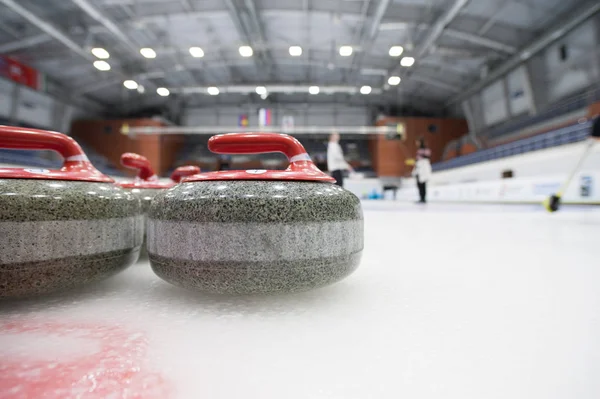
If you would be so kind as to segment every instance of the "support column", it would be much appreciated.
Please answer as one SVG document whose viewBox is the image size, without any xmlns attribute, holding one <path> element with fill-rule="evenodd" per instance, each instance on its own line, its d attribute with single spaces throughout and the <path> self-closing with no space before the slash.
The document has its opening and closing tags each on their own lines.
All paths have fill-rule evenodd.
<svg viewBox="0 0 600 399">
<path fill-rule="evenodd" d="M 507 76 L 503 76 L 505 77 L 502 77 L 503 91 L 503 95 L 506 108 L 507 112 L 507 119 L 509 119 L 512 115 L 510 100 L 510 89 L 508 85 L 508 81 Z"/>
<path fill-rule="evenodd" d="M 537 108 L 534 93 L 532 86 L 531 77 L 529 72 L 529 68 L 525 65 L 526 66 L 522 66 L 523 74 L 523 87 L 525 96 L 529 99 L 529 111 L 530 115 L 537 115 Z"/>
<path fill-rule="evenodd" d="M 550 102 L 547 84 L 547 69 L 545 63 L 545 54 L 543 52 L 532 58 L 528 62 L 524 64 L 525 74 L 529 83 L 530 99 L 532 105 L 531 109 L 536 113 L 542 108 Z"/>
<path fill-rule="evenodd" d="M 464 100 L 461 105 L 469 128 L 469 137 L 471 138 L 478 149 L 483 148 L 477 134 L 478 130 L 479 130 L 475 120 L 474 115 L 469 102 L 471 100 Z"/>
</svg>

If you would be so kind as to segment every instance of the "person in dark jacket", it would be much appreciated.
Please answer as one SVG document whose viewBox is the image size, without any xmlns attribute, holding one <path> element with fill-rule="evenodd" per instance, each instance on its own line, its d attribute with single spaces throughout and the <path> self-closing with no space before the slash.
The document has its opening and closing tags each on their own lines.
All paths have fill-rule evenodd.
<svg viewBox="0 0 600 399">
<path fill-rule="evenodd" d="M 413 170 L 413 176 L 416 177 L 420 200 L 417 202 L 422 204 L 426 203 L 426 186 L 432 172 L 430 163 L 431 151 L 426 145 L 424 138 L 419 138 L 416 142 L 417 147 L 416 160 L 415 166 Z"/>
</svg>

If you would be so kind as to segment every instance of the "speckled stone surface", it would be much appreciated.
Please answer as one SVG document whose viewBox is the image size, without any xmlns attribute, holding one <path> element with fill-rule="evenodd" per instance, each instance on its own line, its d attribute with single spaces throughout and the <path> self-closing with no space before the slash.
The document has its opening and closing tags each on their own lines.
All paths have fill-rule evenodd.
<svg viewBox="0 0 600 399">
<path fill-rule="evenodd" d="M 184 183 L 165 191 L 155 197 L 148 215 L 148 250 L 152 268 L 162 278 L 174 284 L 189 288 L 218 293 L 263 293 L 307 290 L 335 282 L 350 274 L 358 266 L 363 248 L 363 218 L 359 199 L 351 193 L 333 184 L 317 182 L 267 181 L 210 181 Z"/>
<path fill-rule="evenodd" d="M 149 210 L 151 202 L 155 195 L 156 195 L 162 191 L 162 189 L 145 189 L 136 188 L 132 189 L 124 189 L 133 194 L 139 198 L 141 202 L 142 213 L 146 214 Z"/>
<path fill-rule="evenodd" d="M 162 189 L 143 189 L 136 188 L 132 189 L 123 189 L 131 193 L 140 199 L 142 213 L 144 214 L 143 228 L 144 232 L 143 240 L 142 251 L 146 251 L 146 234 L 147 214 L 149 210 L 151 202 L 155 195 L 156 195 L 162 191 Z"/>
<path fill-rule="evenodd" d="M 100 183 L 13 179 L 0 179 L 0 297 L 34 295 L 74 286 L 106 277 L 130 265 L 137 259 L 142 242 L 143 222 L 139 198 L 110 183 Z"/>
<path fill-rule="evenodd" d="M 105 252 L 93 255 L 77 256 L 33 262 L 14 263 L 0 266 L 0 298 L 7 298 L 26 297 L 68 289 L 92 282 L 101 280 L 117 273 L 136 261 L 140 252 L 139 248 Z"/>
</svg>

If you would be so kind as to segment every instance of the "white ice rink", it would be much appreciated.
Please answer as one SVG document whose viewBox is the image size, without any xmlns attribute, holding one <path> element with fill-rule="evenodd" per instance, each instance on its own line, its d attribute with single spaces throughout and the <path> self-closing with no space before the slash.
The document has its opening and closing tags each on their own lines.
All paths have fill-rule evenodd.
<svg viewBox="0 0 600 399">
<path fill-rule="evenodd" d="M 547 214 L 541 207 L 521 206 L 416 205 L 374 201 L 364 203 L 366 244 L 362 264 L 351 277 L 330 287 L 306 293 L 269 297 L 219 297 L 202 295 L 174 287 L 154 276 L 146 260 L 96 286 L 43 300 L 0 303 L 0 398 L 46 397 L 117 398 L 319 398 L 554 399 L 598 399 L 600 393 L 600 208 L 567 208 L 556 214 Z"/>
</svg>

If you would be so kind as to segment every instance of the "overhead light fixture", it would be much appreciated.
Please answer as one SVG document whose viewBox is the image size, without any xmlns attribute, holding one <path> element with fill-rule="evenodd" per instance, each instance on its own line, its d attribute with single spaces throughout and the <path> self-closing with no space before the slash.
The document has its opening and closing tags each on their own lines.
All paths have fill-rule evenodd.
<svg viewBox="0 0 600 399">
<path fill-rule="evenodd" d="M 101 71 L 107 71 L 111 69 L 110 65 L 105 61 L 97 60 L 99 61 L 95 61 L 93 64 L 95 68 Z"/>
<path fill-rule="evenodd" d="M 239 47 L 239 52 L 242 57 L 250 57 L 253 55 L 253 51 L 252 47 L 245 45 Z"/>
<path fill-rule="evenodd" d="M 364 95 L 370 94 L 372 89 L 371 86 L 365 85 L 360 88 L 360 93 Z"/>
<path fill-rule="evenodd" d="M 191 47 L 190 46 L 189 51 L 192 57 L 196 58 L 200 58 L 204 57 L 204 52 L 202 48 L 198 47 Z"/>
<path fill-rule="evenodd" d="M 142 94 L 146 91 L 145 90 L 144 86 L 140 85 L 138 85 L 137 89 L 138 93 Z"/>
<path fill-rule="evenodd" d="M 260 98 L 264 100 L 266 100 L 268 96 L 268 93 L 264 93 L 260 95 Z"/>
<path fill-rule="evenodd" d="M 207 88 L 207 93 L 210 95 L 218 95 L 220 91 L 219 90 L 217 87 L 212 86 Z"/>
<path fill-rule="evenodd" d="M 302 47 L 298 46 L 290 46 L 289 49 L 289 54 L 292 56 L 301 56 L 302 54 Z"/>
<path fill-rule="evenodd" d="M 257 86 L 255 90 L 257 94 L 262 96 L 263 95 L 267 93 L 267 91 L 266 87 L 262 86 Z"/>
<path fill-rule="evenodd" d="M 92 48 L 91 51 L 94 56 L 100 59 L 108 59 L 110 56 L 109 52 L 103 48 Z"/>
<path fill-rule="evenodd" d="M 339 52 L 340 56 L 348 56 L 352 55 L 353 51 L 353 50 L 352 46 L 346 45 L 339 47 Z"/>
<path fill-rule="evenodd" d="M 158 95 L 165 97 L 165 96 L 169 96 L 170 92 L 167 88 L 162 87 L 158 87 L 156 91 Z"/>
<path fill-rule="evenodd" d="M 133 80 L 125 80 L 123 83 L 124 87 L 125 87 L 128 89 L 133 90 L 139 88 L 138 83 Z"/>
<path fill-rule="evenodd" d="M 315 95 L 319 93 L 320 92 L 320 88 L 317 86 L 310 86 L 309 89 L 309 93 L 313 95 Z"/>
<path fill-rule="evenodd" d="M 403 57 L 400 62 L 400 65 L 404 67 L 410 67 L 415 63 L 415 59 L 412 57 Z"/>
<path fill-rule="evenodd" d="M 402 46 L 391 46 L 389 50 L 389 55 L 393 57 L 397 57 L 401 55 L 403 53 L 404 49 Z"/>
<path fill-rule="evenodd" d="M 401 78 L 398 76 L 390 76 L 388 80 L 388 84 L 394 86 L 398 85 L 401 81 Z"/>
<path fill-rule="evenodd" d="M 156 52 L 151 48 L 141 48 L 140 51 L 140 53 L 143 57 L 151 59 L 156 58 Z"/>
</svg>

